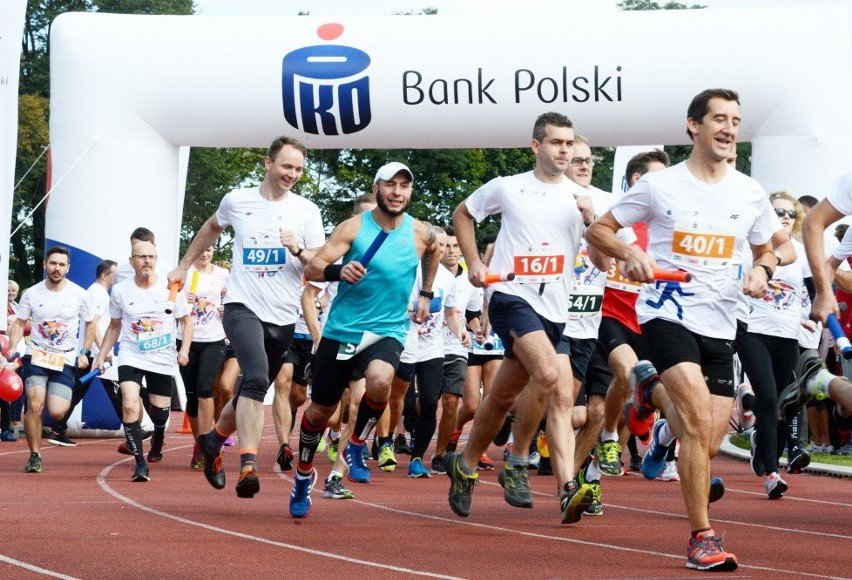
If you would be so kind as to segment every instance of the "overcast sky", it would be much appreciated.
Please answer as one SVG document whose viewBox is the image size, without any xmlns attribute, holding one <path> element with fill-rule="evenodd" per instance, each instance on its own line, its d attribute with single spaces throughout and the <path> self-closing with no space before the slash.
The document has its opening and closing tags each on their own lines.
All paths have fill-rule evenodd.
<svg viewBox="0 0 852 580">
<path fill-rule="evenodd" d="M 416 11 L 425 7 L 435 7 L 443 14 L 474 12 L 483 9 L 494 9 L 494 3 L 489 0 L 195 0 L 197 13 L 205 15 L 296 15 L 301 11 L 309 12 L 313 15 L 390 14 L 412 10 Z M 849 5 L 852 0 L 680 0 L 686 4 L 702 4 L 712 8 L 747 8 L 802 7 L 821 5 Z M 605 10 L 614 10 L 618 0 L 527 0 L 523 4 L 523 9 L 527 10 L 536 5 L 558 4 L 561 9 L 573 5 L 586 9 Z M 666 0 L 656 0 L 662 4 Z"/>
</svg>

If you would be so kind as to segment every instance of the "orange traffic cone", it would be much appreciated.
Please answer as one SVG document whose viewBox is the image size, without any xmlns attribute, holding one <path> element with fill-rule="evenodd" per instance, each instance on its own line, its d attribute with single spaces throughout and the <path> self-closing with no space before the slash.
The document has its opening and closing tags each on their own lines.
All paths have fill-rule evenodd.
<svg viewBox="0 0 852 580">
<path fill-rule="evenodd" d="M 177 430 L 176 433 L 181 434 L 192 434 L 192 430 L 189 422 L 189 418 L 188 414 L 184 411 L 183 419 L 183 423 L 182 427 Z"/>
</svg>

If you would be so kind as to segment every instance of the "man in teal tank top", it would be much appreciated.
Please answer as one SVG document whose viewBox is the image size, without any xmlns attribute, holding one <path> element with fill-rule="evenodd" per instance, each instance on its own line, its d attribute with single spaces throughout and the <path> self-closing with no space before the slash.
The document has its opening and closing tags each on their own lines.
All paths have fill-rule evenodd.
<svg viewBox="0 0 852 580">
<path fill-rule="evenodd" d="M 391 382 L 397 367 L 405 338 L 409 296 L 423 255 L 423 289 L 414 317 L 418 323 L 427 317 L 432 285 L 440 259 L 434 230 L 427 224 L 411 217 L 406 211 L 411 199 L 413 174 L 403 163 L 391 162 L 378 169 L 372 188 L 378 205 L 373 211 L 356 215 L 340 224 L 304 270 L 306 278 L 313 281 L 340 281 L 339 287 L 314 358 L 311 403 L 303 415 L 300 431 L 299 455 L 294 487 L 290 500 L 290 514 L 296 518 L 306 517 L 311 507 L 310 493 L 317 476 L 313 466 L 313 459 L 320 439 L 353 373 L 358 371 L 366 380 L 366 392 L 360 404 L 349 448 L 362 446 L 387 405 Z"/>
</svg>

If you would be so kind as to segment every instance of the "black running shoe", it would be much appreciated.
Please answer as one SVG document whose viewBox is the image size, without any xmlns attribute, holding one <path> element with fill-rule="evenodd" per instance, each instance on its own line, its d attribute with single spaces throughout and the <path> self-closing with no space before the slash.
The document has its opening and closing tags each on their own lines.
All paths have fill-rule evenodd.
<svg viewBox="0 0 852 580">
<path fill-rule="evenodd" d="M 63 446 L 75 446 L 78 444 L 76 442 L 67 437 L 66 433 L 61 433 L 57 431 L 51 430 L 51 431 L 47 438 L 48 442 L 58 445 Z"/>
<path fill-rule="evenodd" d="M 164 443 L 164 441 L 160 441 L 152 440 L 151 445 L 149 452 L 147 456 L 147 461 L 150 463 L 158 463 L 162 461 L 163 457 L 162 450 Z"/>
<path fill-rule="evenodd" d="M 141 464 L 137 464 L 131 479 L 132 482 L 145 482 L 150 481 L 149 470 L 146 464 L 142 463 Z"/>
<path fill-rule="evenodd" d="M 293 451 L 289 445 L 286 443 L 280 446 L 276 461 L 282 471 L 287 471 L 292 470 L 292 464 L 294 457 Z"/>
<path fill-rule="evenodd" d="M 198 438 L 198 443 L 201 450 L 204 461 L 204 467 L 203 472 L 208 482 L 216 489 L 223 489 L 226 484 L 225 470 L 222 464 L 222 454 L 221 450 L 218 454 L 210 454 L 207 449 L 206 442 L 207 434 L 201 434 Z"/>
<path fill-rule="evenodd" d="M 255 494 L 259 492 L 260 486 L 256 466 L 253 464 L 248 464 L 242 467 L 238 482 L 235 487 L 238 498 L 252 498 Z"/>
</svg>

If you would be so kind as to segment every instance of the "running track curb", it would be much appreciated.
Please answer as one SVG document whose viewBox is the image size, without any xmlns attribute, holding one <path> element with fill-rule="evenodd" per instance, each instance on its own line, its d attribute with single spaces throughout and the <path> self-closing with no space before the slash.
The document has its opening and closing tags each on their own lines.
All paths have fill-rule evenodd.
<svg viewBox="0 0 852 580">
<path fill-rule="evenodd" d="M 836 465 L 813 462 L 803 469 L 804 472 L 841 477 L 852 478 L 852 467 L 848 467 Z M 750 451 L 738 447 L 729 441 L 731 434 L 726 434 L 721 445 L 720 452 L 725 455 L 746 461 L 750 460 Z M 779 459 L 780 466 L 786 466 L 787 460 L 783 457 Z"/>
</svg>

